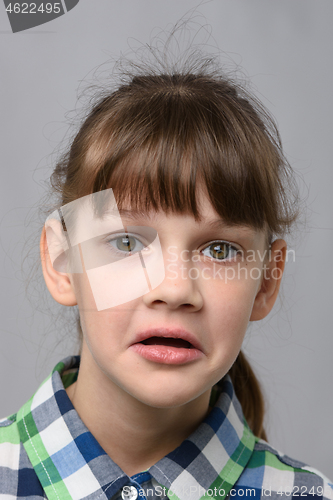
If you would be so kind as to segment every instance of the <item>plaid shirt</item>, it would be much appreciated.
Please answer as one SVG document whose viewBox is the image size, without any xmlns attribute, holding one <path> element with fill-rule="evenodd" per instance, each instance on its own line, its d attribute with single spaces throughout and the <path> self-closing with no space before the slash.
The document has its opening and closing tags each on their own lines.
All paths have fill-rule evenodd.
<svg viewBox="0 0 333 500">
<path fill-rule="evenodd" d="M 65 390 L 76 378 L 79 365 L 79 357 L 70 357 L 59 363 L 34 395 L 17 413 L 0 422 L 0 500 L 22 499 L 37 500 L 44 498 L 51 500 L 83 499 L 88 500 L 137 500 L 162 500 L 166 497 L 172 500 L 195 500 L 204 499 L 221 500 L 232 497 L 250 497 L 256 500 L 298 500 L 293 497 L 321 498 L 333 500 L 333 485 L 319 472 L 274 450 L 264 441 L 255 438 L 244 419 L 229 376 L 225 376 L 222 392 L 210 413 L 193 434 L 186 439 L 179 447 L 142 473 L 129 477 L 112 461 L 83 423 L 70 401 Z"/>
</svg>

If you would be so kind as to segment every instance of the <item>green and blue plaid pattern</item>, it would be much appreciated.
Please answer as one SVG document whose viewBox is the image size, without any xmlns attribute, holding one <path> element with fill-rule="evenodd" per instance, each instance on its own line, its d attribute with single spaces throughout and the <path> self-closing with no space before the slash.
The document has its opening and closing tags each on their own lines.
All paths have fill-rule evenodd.
<svg viewBox="0 0 333 500">
<path fill-rule="evenodd" d="M 320 499 L 333 500 L 333 485 L 323 475 L 299 462 L 280 454 L 265 442 L 254 437 L 244 418 L 229 376 L 225 377 L 221 394 L 211 412 L 195 431 L 176 449 L 144 472 L 128 477 L 104 451 L 77 414 L 64 389 L 76 379 L 80 358 L 75 356 L 61 361 L 31 399 L 14 415 L 0 422 L 0 500 L 24 499 L 37 500 L 44 498 L 51 500 L 90 500 L 121 499 L 121 493 L 131 486 L 135 488 L 139 499 L 162 500 L 167 497 L 172 500 L 188 500 L 236 498 L 250 497 L 256 500 L 303 500 L 294 498 L 306 496 L 308 500 Z"/>
</svg>

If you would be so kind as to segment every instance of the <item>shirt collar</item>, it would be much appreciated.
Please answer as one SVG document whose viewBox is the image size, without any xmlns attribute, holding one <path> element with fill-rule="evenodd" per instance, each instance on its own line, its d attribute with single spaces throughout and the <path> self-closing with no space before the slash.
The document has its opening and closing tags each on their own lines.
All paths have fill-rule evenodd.
<svg viewBox="0 0 333 500">
<path fill-rule="evenodd" d="M 20 410 L 16 416 L 21 439 L 31 462 L 48 498 L 52 500 L 80 500 L 87 497 L 92 500 L 110 498 L 126 485 L 135 484 L 137 475 L 130 478 L 121 470 L 105 452 L 81 420 L 68 397 L 65 389 L 76 377 L 80 359 L 77 355 L 67 358 L 58 364 L 33 396 Z M 162 485 L 170 498 L 182 500 L 199 500 L 207 493 L 213 498 L 223 500 L 237 480 L 248 462 L 254 449 L 255 439 L 243 416 L 240 404 L 237 399 L 229 375 L 223 378 L 222 391 L 214 407 L 197 429 L 176 449 L 164 457 L 149 469 L 152 480 Z"/>
</svg>

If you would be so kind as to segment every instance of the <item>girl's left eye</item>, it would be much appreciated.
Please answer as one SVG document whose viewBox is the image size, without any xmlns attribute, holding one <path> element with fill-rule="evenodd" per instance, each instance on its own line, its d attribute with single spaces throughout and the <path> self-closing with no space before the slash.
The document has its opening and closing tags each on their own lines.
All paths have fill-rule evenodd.
<svg viewBox="0 0 333 500">
<path fill-rule="evenodd" d="M 107 242 L 109 244 L 118 252 L 126 253 L 131 254 L 134 252 L 139 252 L 143 250 L 146 246 L 137 238 L 132 235 L 126 234 L 122 234 L 112 239 L 108 239 Z"/>
<path fill-rule="evenodd" d="M 237 256 L 241 252 L 237 248 L 226 242 L 219 242 L 217 241 L 212 243 L 206 247 L 202 251 L 203 255 L 220 261 L 231 260 L 231 259 L 235 260 Z"/>
</svg>

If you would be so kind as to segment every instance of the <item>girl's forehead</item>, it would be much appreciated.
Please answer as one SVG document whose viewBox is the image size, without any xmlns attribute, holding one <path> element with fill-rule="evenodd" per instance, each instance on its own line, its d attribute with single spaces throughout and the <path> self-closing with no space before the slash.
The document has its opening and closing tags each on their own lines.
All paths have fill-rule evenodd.
<svg viewBox="0 0 333 500">
<path fill-rule="evenodd" d="M 82 241 L 110 232 L 124 229 L 128 226 L 149 226 L 158 231 L 166 232 L 175 231 L 182 231 L 187 235 L 191 232 L 210 233 L 212 237 L 216 237 L 245 238 L 249 241 L 259 241 L 262 234 L 266 234 L 266 232 L 245 224 L 239 223 L 235 224 L 225 220 L 214 208 L 208 196 L 202 190 L 198 191 L 197 201 L 198 213 L 196 217 L 189 209 L 173 211 L 170 207 L 166 209 L 149 207 L 148 209 L 139 205 L 132 205 L 129 198 L 124 198 L 118 204 L 111 188 L 105 191 L 94 193 L 62 207 L 62 211 L 72 244 L 76 244 Z"/>
<path fill-rule="evenodd" d="M 164 232 L 181 230 L 184 234 L 198 232 L 214 234 L 218 237 L 223 235 L 249 241 L 247 242 L 259 243 L 265 239 L 265 231 L 246 225 L 227 223 L 214 209 L 210 203 L 206 203 L 204 208 L 200 213 L 200 220 L 196 219 L 192 213 L 166 212 L 161 209 L 155 210 L 144 211 L 128 208 L 119 208 L 119 213 L 124 226 L 130 223 L 155 227 L 159 231 Z"/>
<path fill-rule="evenodd" d="M 180 211 L 174 211 L 170 208 L 164 211 L 162 208 L 156 209 L 151 208 L 147 210 L 142 207 L 132 206 L 127 202 L 122 203 L 118 208 L 119 215 L 123 219 L 144 220 L 157 222 L 161 219 L 167 218 L 175 220 L 186 220 L 189 222 L 198 226 L 202 226 L 214 228 L 242 228 L 249 233 L 258 232 L 258 230 L 251 226 L 244 224 L 236 224 L 228 223 L 214 208 L 208 196 L 201 191 L 197 198 L 199 216 L 195 217 L 193 213 L 188 210 Z"/>
<path fill-rule="evenodd" d="M 122 217 L 143 218 L 151 218 L 161 216 L 187 217 L 195 219 L 199 222 L 203 221 L 206 219 L 215 217 L 221 219 L 221 217 L 214 208 L 207 194 L 206 195 L 201 187 L 197 191 L 196 202 L 198 207 L 199 217 L 195 218 L 194 214 L 187 208 L 183 210 L 178 210 L 176 211 L 169 207 L 165 210 L 161 208 L 154 209 L 152 206 L 146 210 L 144 206 L 140 206 L 140 200 L 135 206 L 130 203 L 130 197 L 124 199 L 121 203 L 117 202 L 117 206 L 119 213 Z"/>
</svg>

